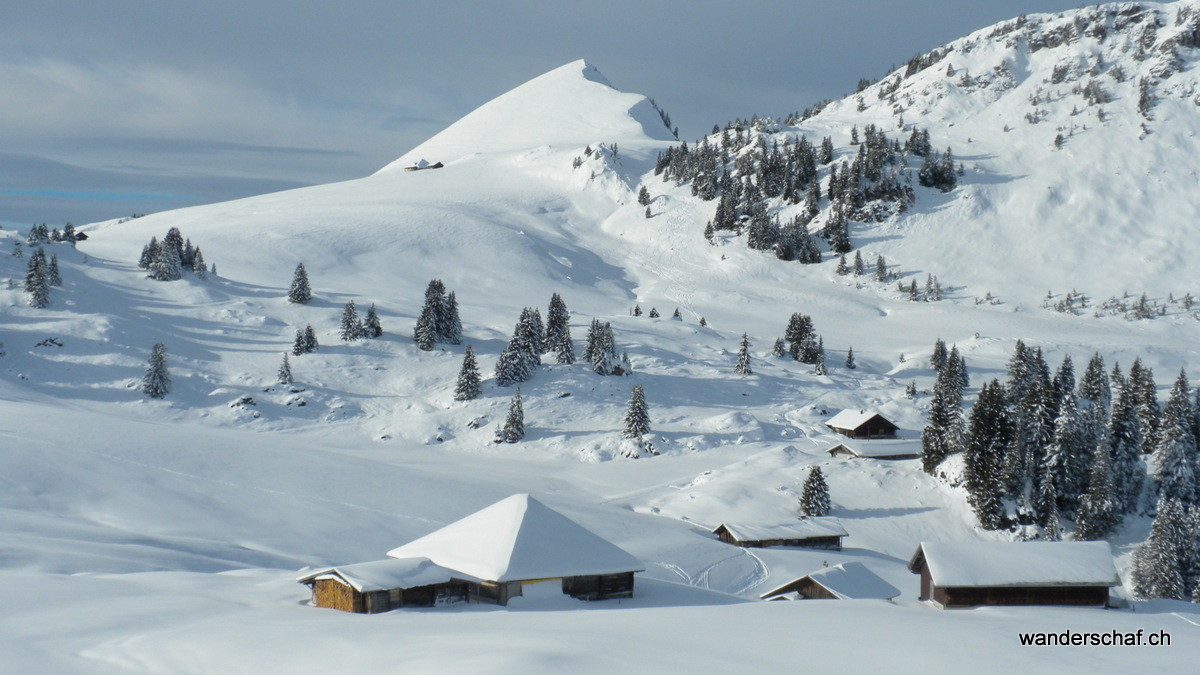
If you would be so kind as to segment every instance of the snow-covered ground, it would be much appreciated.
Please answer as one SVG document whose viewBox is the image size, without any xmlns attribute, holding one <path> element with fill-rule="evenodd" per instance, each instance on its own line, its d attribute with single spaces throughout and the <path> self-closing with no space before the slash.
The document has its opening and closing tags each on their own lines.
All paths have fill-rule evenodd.
<svg viewBox="0 0 1200 675">
<path fill-rule="evenodd" d="M 1007 133 L 994 129 L 1029 106 L 1027 93 L 995 100 L 969 91 L 929 94 L 930 111 L 907 110 L 905 122 L 955 118 L 953 145 L 969 169 L 956 193 L 920 190 L 915 208 L 901 219 L 851 232 L 864 251 L 955 286 L 942 303 L 910 303 L 890 288 L 833 274 L 833 264 L 788 264 L 731 240 L 712 247 L 699 235 L 714 206 L 649 174 L 656 153 L 672 141 L 646 100 L 610 87 L 592 66 L 575 61 L 502 96 L 370 178 L 83 227 L 90 238 L 76 249 L 54 244 L 65 278 L 47 310 L 26 308 L 23 292 L 0 285 L 0 401 L 0 654 L 14 672 L 348 670 L 358 668 L 503 672 L 784 668 L 930 670 L 991 658 L 1016 668 L 1127 671 L 1148 664 L 1181 670 L 1198 657 L 1196 606 L 1165 601 L 1118 610 L 1014 608 L 940 612 L 917 603 L 918 581 L 904 566 L 920 541 L 1004 538 L 978 529 L 961 491 L 922 473 L 917 461 L 831 459 L 825 419 L 841 408 L 876 408 L 916 439 L 929 396 L 904 397 L 907 382 L 930 389 L 929 351 L 937 337 L 958 345 L 971 367 L 972 387 L 1001 374 L 1016 338 L 1081 365 L 1095 351 L 1126 366 L 1139 355 L 1164 384 L 1180 367 L 1195 365 L 1200 323 L 1183 313 L 1140 322 L 1053 313 L 1038 306 L 1047 290 L 1187 292 L 1186 262 L 1200 253 L 1183 233 L 1196 219 L 1193 143 L 1194 103 L 1164 101 L 1150 134 L 1138 141 L 1133 114 L 1075 137 L 1055 152 L 1049 121 Z M 526 599 L 506 609 L 474 605 L 361 616 L 311 608 L 297 569 L 367 561 L 511 494 L 527 491 L 646 562 L 634 600 L 592 603 Z M 492 443 L 512 393 L 489 379 L 479 400 L 455 403 L 451 394 L 465 344 L 421 352 L 410 338 L 427 282 L 437 277 L 458 295 L 466 338 L 489 376 L 521 310 L 563 294 L 578 346 L 592 317 L 611 322 L 637 373 L 628 378 L 594 376 L 585 365 L 543 365 L 522 388 L 528 434 L 521 444 Z M 794 518 L 801 484 L 813 464 L 821 466 L 848 537 L 842 552 L 735 548 L 707 534 L 720 520 L 774 523 Z M 860 561 L 903 592 L 897 601 L 757 602 L 759 594 L 818 568 Z M 177 226 L 220 271 L 208 280 L 151 281 L 134 264 L 144 243 Z M 1169 631 L 1170 648 L 1020 648 L 1018 631 Z M 768 353 L 793 311 L 810 314 L 830 356 L 828 376 Z M 645 386 L 659 457 L 622 458 L 621 419 L 633 383 Z M 135 389 L 150 346 L 165 342 L 175 390 L 163 401 L 147 401 Z M 336 338 L 343 303 L 378 306 L 385 336 L 350 344 Z M 292 358 L 295 388 L 273 384 L 281 355 L 306 323 L 318 332 L 320 351 Z M 817 135 L 872 120 L 851 101 L 831 106 L 801 131 Z M 1122 577 L 1148 523 L 1135 518 L 1113 540 Z M 285 295 L 297 262 L 307 266 L 316 298 L 307 306 L 288 304 Z M 0 280 L 22 278 L 25 260 L 6 255 L 17 235 L 0 231 Z M 983 41 L 953 66 L 976 72 L 1007 48 Z M 751 336 L 753 376 L 731 373 L 741 333 Z M 1008 50 L 1036 80 L 1049 66 L 1018 46 Z M 654 197 L 649 219 L 634 197 L 644 181 Z M 419 158 L 447 164 L 438 170 L 401 171 Z M 1006 300 L 1000 305 L 974 304 L 988 290 Z M 635 302 L 663 318 L 628 316 Z M 1189 60 L 1174 82 L 1196 77 Z M 851 346 L 859 368 L 841 366 Z M 913 79 L 946 72 L 944 61 Z"/>
</svg>

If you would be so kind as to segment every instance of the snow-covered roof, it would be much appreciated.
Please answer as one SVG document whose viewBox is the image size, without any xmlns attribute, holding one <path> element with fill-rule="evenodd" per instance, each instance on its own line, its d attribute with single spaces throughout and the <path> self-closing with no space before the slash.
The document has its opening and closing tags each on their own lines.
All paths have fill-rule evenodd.
<svg viewBox="0 0 1200 675">
<path fill-rule="evenodd" d="M 527 494 L 511 496 L 416 540 L 388 552 L 388 556 L 396 558 L 425 557 L 449 569 L 461 571 L 483 580 L 500 581 L 556 578 L 570 576 L 606 574 L 645 570 L 641 561 Z"/>
<path fill-rule="evenodd" d="M 843 447 L 850 452 L 860 457 L 870 458 L 881 457 L 890 457 L 908 455 L 919 455 L 921 451 L 919 441 L 909 440 L 899 440 L 882 439 L 878 440 L 862 440 L 855 442 L 840 442 L 830 446 L 826 451 L 831 453 L 839 447 Z"/>
<path fill-rule="evenodd" d="M 302 583 L 309 583 L 320 578 L 335 577 L 339 578 L 360 592 L 367 592 L 400 588 L 412 588 L 447 582 L 452 579 L 475 580 L 469 575 L 442 567 L 425 558 L 413 558 L 399 559 L 389 558 L 387 559 L 321 569 L 308 572 L 296 580 Z"/>
<path fill-rule="evenodd" d="M 851 409 L 846 409 L 841 411 L 827 421 L 826 425 L 830 427 L 841 429 L 857 429 L 875 416 L 888 420 L 877 411 L 873 410 Z"/>
<path fill-rule="evenodd" d="M 900 591 L 877 575 L 860 562 L 847 562 L 831 567 L 827 567 L 789 582 L 760 596 L 763 599 L 786 592 L 789 587 L 806 578 L 811 579 L 841 599 L 891 599 L 900 595 Z"/>
<path fill-rule="evenodd" d="M 742 541 L 756 541 L 836 536 L 848 536 L 840 521 L 832 517 L 813 517 L 779 524 L 765 525 L 751 525 L 736 523 L 722 523 L 713 529 L 714 534 L 723 526 L 735 540 Z"/>
<path fill-rule="evenodd" d="M 942 587 L 1015 586 L 1112 586 L 1120 583 L 1109 544 L 1105 542 L 922 542 L 909 563 L 909 570 L 919 574 L 922 560 L 928 565 L 933 583 Z"/>
</svg>

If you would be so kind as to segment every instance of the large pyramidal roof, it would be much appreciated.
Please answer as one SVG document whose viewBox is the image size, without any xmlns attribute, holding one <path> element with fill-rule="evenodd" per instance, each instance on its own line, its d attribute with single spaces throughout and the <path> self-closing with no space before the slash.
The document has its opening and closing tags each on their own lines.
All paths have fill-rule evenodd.
<svg viewBox="0 0 1200 675">
<path fill-rule="evenodd" d="M 505 581 L 616 573 L 643 570 L 644 564 L 625 551 L 588 530 L 527 494 L 516 494 L 387 553 L 394 558 L 426 558 L 441 566 L 466 573 L 484 580 Z"/>
</svg>

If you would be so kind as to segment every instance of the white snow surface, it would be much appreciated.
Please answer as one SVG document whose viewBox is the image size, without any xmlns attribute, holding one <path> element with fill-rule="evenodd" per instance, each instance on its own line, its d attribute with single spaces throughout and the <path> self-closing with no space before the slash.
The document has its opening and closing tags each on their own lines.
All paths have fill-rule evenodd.
<svg viewBox="0 0 1200 675">
<path fill-rule="evenodd" d="M 928 356 L 936 338 L 957 346 L 969 364 L 968 406 L 981 382 L 1002 377 L 1016 338 L 1080 368 L 1095 351 L 1125 368 L 1138 356 L 1166 386 L 1182 366 L 1195 375 L 1200 322 L 1178 309 L 1145 322 L 1041 310 L 1046 292 L 1197 294 L 1187 271 L 1200 255 L 1196 199 L 1197 53 L 1163 50 L 1194 2 L 1116 5 L 1029 17 L 1022 28 L 991 27 L 960 40 L 942 61 L 901 81 L 893 104 L 883 81 L 817 115 L 780 134 L 833 135 L 838 159 L 851 157 L 848 127 L 874 122 L 892 138 L 931 125 L 935 146 L 952 145 L 966 172 L 951 194 L 920 188 L 910 212 L 850 230 L 868 263 L 881 253 L 909 280 L 938 274 L 947 299 L 914 304 L 891 285 L 834 273 L 834 264 L 785 263 L 724 234 L 711 245 L 700 235 L 715 206 L 652 174 L 653 159 L 669 143 L 648 103 L 607 86 L 583 64 L 571 64 L 502 114 L 487 111 L 369 178 L 85 226 L 86 242 L 51 245 L 65 277 L 46 310 L 31 309 L 19 288 L 27 260 L 8 255 L 18 235 L 0 230 L 0 514 L 0 654 L 12 672 L 224 672 L 394 670 L 400 656 L 411 672 L 702 671 L 825 669 L 945 671 L 980 659 L 1022 670 L 1186 672 L 1200 657 L 1200 611 L 1194 603 L 1133 600 L 1127 587 L 1130 552 L 1146 536 L 1149 519 L 1133 516 L 1110 540 L 1123 583 L 1112 592 L 1125 609 L 999 608 L 938 613 L 918 602 L 919 584 L 905 566 L 920 541 L 1007 541 L 1014 533 L 981 531 L 960 487 L 921 472 L 920 462 L 829 458 L 828 411 L 874 408 L 908 432 L 922 429 L 934 379 Z M 369 560 L 515 493 L 527 493 L 645 563 L 633 599 L 586 603 L 567 598 L 527 598 L 507 608 L 471 605 L 360 616 L 312 607 L 295 571 Z M 591 319 L 607 320 L 635 369 L 631 377 L 599 377 L 584 364 L 542 364 L 522 387 L 527 433 L 520 444 L 493 443 L 513 393 L 490 376 L 523 306 L 542 306 L 556 290 L 569 306 L 577 354 Z M 827 476 L 834 516 L 853 534 L 844 550 L 742 549 L 714 540 L 709 523 L 780 523 L 795 519 L 802 483 L 814 465 Z M 859 561 L 902 592 L 894 603 L 763 603 L 759 594 L 815 569 Z M 207 280 L 152 281 L 134 264 L 144 244 L 176 225 L 220 270 Z M 420 351 L 411 338 L 426 286 L 435 277 L 458 294 L 466 343 Z M 1162 649 L 1020 648 L 1018 631 L 1169 631 L 1175 644 Z M 827 348 L 828 375 L 769 353 L 792 312 L 808 313 Z M 628 460 L 620 422 L 633 384 L 644 386 L 657 455 Z M 336 334 L 342 307 L 376 303 L 385 333 L 379 339 L 342 343 Z M 150 346 L 164 342 L 174 388 L 164 400 L 146 400 L 136 389 Z M 469 343 L 486 378 L 480 399 L 454 402 L 452 386 Z M 295 385 L 274 384 L 281 354 L 310 323 L 321 349 L 291 359 Z M 1083 33 L 1049 47 L 1032 43 L 1077 21 L 1107 26 L 1105 39 Z M 307 306 L 285 301 L 298 262 L 307 267 L 315 295 Z M 1113 96 L 1109 103 L 1089 106 L 1075 90 L 1094 78 Z M 751 339 L 752 376 L 732 373 L 742 332 Z M 1158 98 L 1147 119 L 1136 110 L 1140 78 Z M 448 164 L 437 171 L 401 171 L 417 158 Z M 642 183 L 651 191 L 651 218 L 635 198 Z M 628 316 L 635 302 L 664 318 Z M 859 368 L 840 367 L 851 346 Z M 1000 304 L 973 302 L 990 290 Z"/>
<path fill-rule="evenodd" d="M 848 409 L 839 412 L 830 419 L 826 421 L 826 425 L 839 429 L 856 429 L 880 413 L 874 410 Z"/>
<path fill-rule="evenodd" d="M 449 569 L 461 571 L 487 581 L 534 580 L 586 575 L 596 575 L 645 570 L 645 565 L 634 557 L 527 494 L 518 494 L 509 497 L 414 541 L 389 551 L 388 556 L 395 558 L 427 558 Z"/>
<path fill-rule="evenodd" d="M 909 455 L 920 454 L 921 450 L 920 441 L 915 439 L 857 439 L 853 440 L 847 439 L 829 446 L 826 451 L 827 453 L 837 447 L 841 446 L 863 458 L 885 458 L 900 455 Z"/>
<path fill-rule="evenodd" d="M 789 584 L 804 578 L 810 578 L 842 600 L 892 599 L 902 594 L 899 590 L 881 578 L 860 562 L 854 561 L 820 569 L 781 586 L 760 596 L 765 599 L 770 597 Z"/>
<path fill-rule="evenodd" d="M 452 579 L 474 580 L 460 572 L 442 567 L 425 558 L 415 558 L 397 559 L 386 559 L 320 569 L 304 573 L 296 580 L 302 583 L 321 578 L 333 576 L 340 578 L 360 592 L 365 592 L 403 588 L 411 588 L 448 582 Z"/>
<path fill-rule="evenodd" d="M 777 524 L 720 523 L 713 531 L 723 526 L 739 541 L 755 541 L 833 536 L 849 536 L 839 519 L 831 517 L 811 517 Z"/>
<path fill-rule="evenodd" d="M 989 586 L 1005 587 L 1038 586 L 1119 585 L 1120 579 L 1114 564 L 1112 551 L 1108 542 L 922 542 L 914 556 L 914 562 L 922 555 L 928 564 L 932 581 L 940 587 L 966 587 Z"/>
</svg>

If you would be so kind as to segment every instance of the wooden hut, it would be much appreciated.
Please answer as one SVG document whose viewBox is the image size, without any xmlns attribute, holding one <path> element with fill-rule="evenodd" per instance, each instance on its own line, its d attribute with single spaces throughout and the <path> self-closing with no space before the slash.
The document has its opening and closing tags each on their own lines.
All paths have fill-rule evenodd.
<svg viewBox="0 0 1200 675">
<path fill-rule="evenodd" d="M 559 581 L 564 594 L 586 600 L 631 597 L 634 589 L 634 574 L 646 569 L 638 559 L 527 494 L 512 496 L 388 553 L 393 558 L 426 558 L 441 566 L 477 580 L 468 583 L 470 600 L 505 605 L 512 598 L 522 595 L 524 586 L 547 581 Z"/>
<path fill-rule="evenodd" d="M 833 457 L 841 457 L 861 459 L 896 460 L 916 459 L 921 456 L 919 442 L 906 440 L 895 441 L 891 440 L 874 440 L 852 443 L 837 443 L 826 450 Z"/>
<path fill-rule="evenodd" d="M 847 409 L 840 412 L 826 422 L 826 426 L 836 432 L 851 438 L 869 439 L 874 438 L 895 438 L 898 427 L 892 422 L 874 410 L 861 410 Z"/>
<path fill-rule="evenodd" d="M 1071 605 L 1107 607 L 1108 589 L 1120 583 L 1109 544 L 1104 542 L 923 542 L 909 561 L 908 569 L 921 577 L 920 600 L 927 600 L 942 608 L 969 607 L 984 605 Z"/>
<path fill-rule="evenodd" d="M 313 605 L 358 613 L 376 613 L 407 606 L 426 606 L 468 600 L 470 583 L 478 581 L 460 573 L 436 565 L 427 559 L 387 559 L 356 564 L 315 570 L 300 576 L 298 581 L 311 587 Z"/>
<path fill-rule="evenodd" d="M 841 550 L 841 539 L 848 535 L 838 519 L 830 517 L 816 517 L 803 519 L 782 524 L 770 525 L 750 525 L 734 523 L 722 523 L 712 530 L 719 540 L 729 544 L 746 547 L 792 546 L 836 550 Z"/>
<path fill-rule="evenodd" d="M 875 574 L 860 562 L 848 562 L 831 567 L 827 567 L 794 580 L 772 590 L 760 595 L 761 599 L 767 600 L 790 599 L 877 599 L 890 600 L 900 595 L 900 591 Z"/>
</svg>

